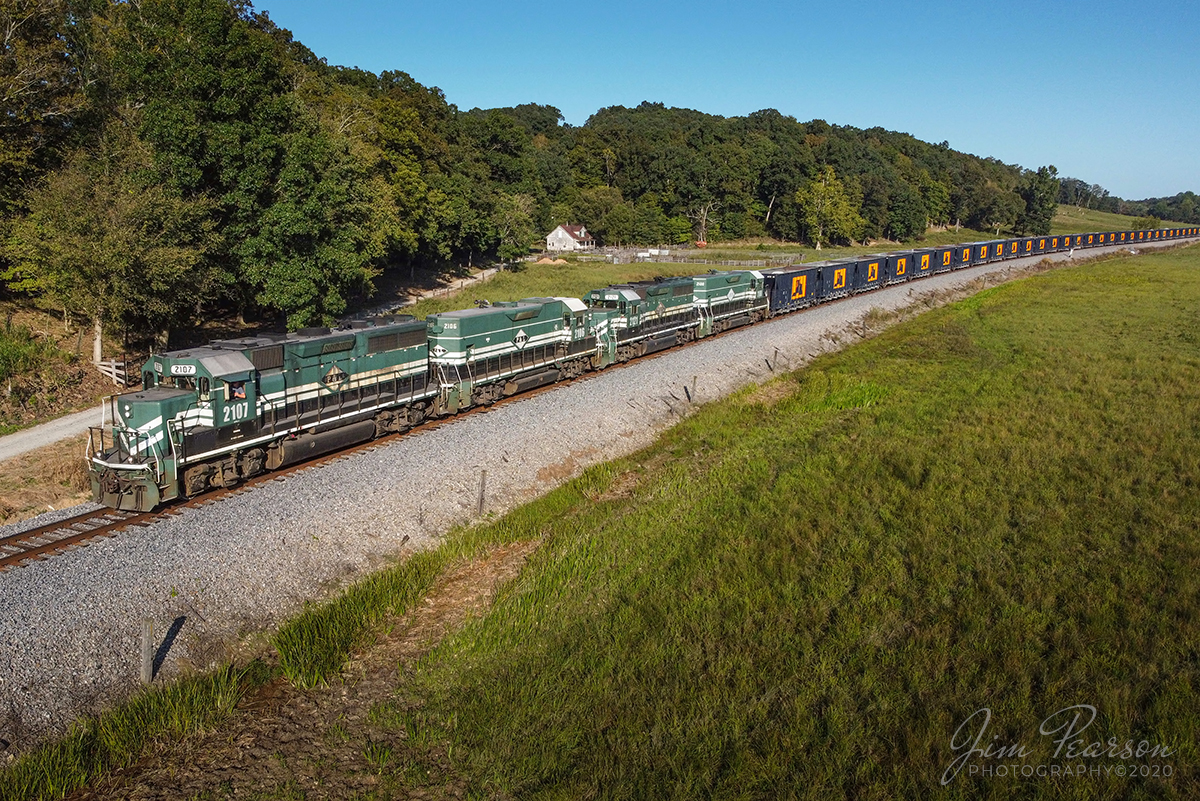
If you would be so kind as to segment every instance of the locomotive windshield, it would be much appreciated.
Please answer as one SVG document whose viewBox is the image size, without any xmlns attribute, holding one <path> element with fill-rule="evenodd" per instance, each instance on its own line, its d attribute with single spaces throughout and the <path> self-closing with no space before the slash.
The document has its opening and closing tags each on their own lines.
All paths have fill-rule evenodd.
<svg viewBox="0 0 1200 801">
<path fill-rule="evenodd" d="M 169 388 L 191 391 L 196 391 L 196 378 L 193 376 L 169 376 L 163 376 L 161 382 L 161 386 Z"/>
</svg>

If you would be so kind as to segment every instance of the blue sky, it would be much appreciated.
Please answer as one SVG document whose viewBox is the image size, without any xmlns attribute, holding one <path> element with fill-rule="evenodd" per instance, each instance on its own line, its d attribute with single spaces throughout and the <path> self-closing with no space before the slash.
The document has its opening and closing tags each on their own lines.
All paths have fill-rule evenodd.
<svg viewBox="0 0 1200 801">
<path fill-rule="evenodd" d="M 864 0 L 786 3 L 767 0 L 569 3 L 508 3 L 467 0 L 451 3 L 368 0 L 257 0 L 256 7 L 331 64 L 406 71 L 421 83 L 440 87 L 450 102 L 464 109 L 534 102 L 559 107 L 569 123 L 579 125 L 600 107 L 654 101 L 730 117 L 770 107 L 803 121 L 821 117 L 831 123 L 905 131 L 927 141 L 1033 168 L 1052 163 L 1064 174 L 1101 184 L 1127 200 L 1200 189 L 1200 2 L 1169 0 L 1150 5 L 1102 0 L 868 2 Z"/>
</svg>

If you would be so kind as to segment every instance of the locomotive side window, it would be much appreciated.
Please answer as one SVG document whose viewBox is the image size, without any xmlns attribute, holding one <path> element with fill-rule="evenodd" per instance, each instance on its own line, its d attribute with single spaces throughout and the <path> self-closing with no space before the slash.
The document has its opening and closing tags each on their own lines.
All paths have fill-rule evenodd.
<svg viewBox="0 0 1200 801">
<path fill-rule="evenodd" d="M 200 377 L 198 380 L 198 389 L 199 399 L 202 401 L 208 401 L 210 398 L 210 380 L 206 377 Z"/>
</svg>

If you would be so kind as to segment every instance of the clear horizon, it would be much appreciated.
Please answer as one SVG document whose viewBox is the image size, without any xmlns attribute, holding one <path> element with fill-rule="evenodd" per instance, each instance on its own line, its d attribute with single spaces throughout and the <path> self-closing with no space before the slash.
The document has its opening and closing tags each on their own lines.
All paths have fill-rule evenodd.
<svg viewBox="0 0 1200 801">
<path fill-rule="evenodd" d="M 452 6 L 355 0 L 332 4 L 315 0 L 260 0 L 256 7 L 328 63 L 380 72 L 400 69 L 424 85 L 440 87 L 449 102 L 465 110 L 536 103 L 558 107 L 569 124 L 581 125 L 601 107 L 656 102 L 728 117 L 772 107 L 803 122 L 820 118 L 834 124 L 902 131 L 929 142 L 947 141 L 954 149 L 1031 169 L 1053 163 L 1061 174 L 1099 184 L 1128 201 L 1200 190 L 1200 103 L 1185 82 L 1200 68 L 1200 7 L 1170 0 L 1146 14 L 1109 0 L 1060 2 L 1053 8 L 1027 0 L 1007 0 L 981 8 L 952 0 L 890 3 L 849 0 L 836 6 L 754 0 L 737 6 L 710 2 L 639 4 L 618 0 L 602 7 L 542 3 L 508 6 L 471 0 Z"/>
</svg>

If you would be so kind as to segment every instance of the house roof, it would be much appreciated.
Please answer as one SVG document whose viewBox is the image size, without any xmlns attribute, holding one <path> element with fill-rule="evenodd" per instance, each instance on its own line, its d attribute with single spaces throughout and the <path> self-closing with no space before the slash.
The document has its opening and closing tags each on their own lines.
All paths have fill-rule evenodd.
<svg viewBox="0 0 1200 801">
<path fill-rule="evenodd" d="M 587 234 L 584 225 L 559 225 L 563 230 L 576 241 L 581 242 L 586 241 L 591 238 Z"/>
</svg>

